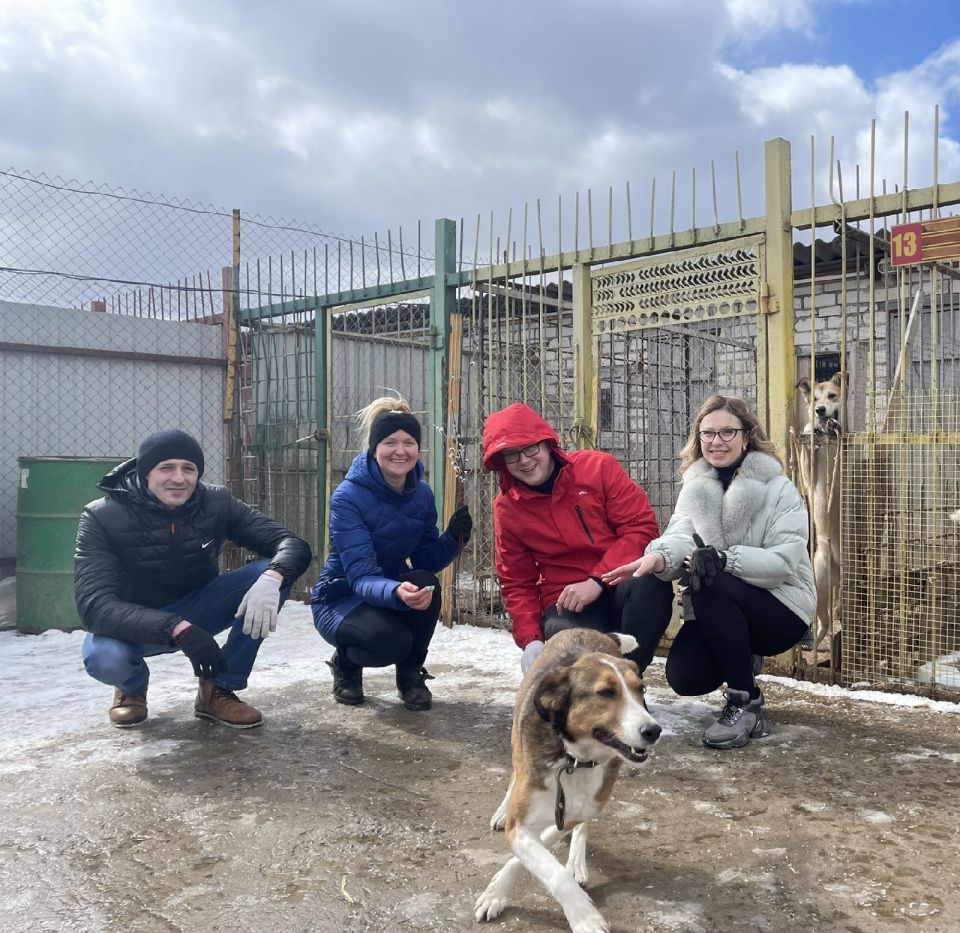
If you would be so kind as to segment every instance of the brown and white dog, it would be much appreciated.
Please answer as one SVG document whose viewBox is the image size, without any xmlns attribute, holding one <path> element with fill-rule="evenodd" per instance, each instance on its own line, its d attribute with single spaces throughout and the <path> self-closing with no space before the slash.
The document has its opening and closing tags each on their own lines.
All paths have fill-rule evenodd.
<svg viewBox="0 0 960 933">
<path fill-rule="evenodd" d="M 808 418 L 798 441 L 798 449 L 801 478 L 810 507 L 814 534 L 812 561 L 817 592 L 817 616 L 813 642 L 816 647 L 834 627 L 834 609 L 839 602 L 840 568 L 840 477 L 839 441 L 842 430 L 842 374 L 838 372 L 831 379 L 817 383 L 811 391 L 809 380 L 804 378 L 797 382 L 808 412 L 812 408 L 812 418 Z"/>
<path fill-rule="evenodd" d="M 523 867 L 536 877 L 558 901 L 574 933 L 603 933 L 610 928 L 581 886 L 587 882 L 586 851 L 588 821 L 598 815 L 609 798 L 622 762 L 636 766 L 644 762 L 662 730 L 645 706 L 644 687 L 635 664 L 622 656 L 638 647 L 632 636 L 569 628 L 551 638 L 522 681 L 516 701 L 512 730 L 512 777 L 505 797 L 490 822 L 493 829 L 506 828 L 506 842 L 514 855 L 494 877 L 475 903 L 476 920 L 493 920 L 502 913 Z M 572 831 L 566 867 L 551 853 L 550 848 Z"/>
<path fill-rule="evenodd" d="M 822 434 L 826 436 L 838 437 L 841 431 L 841 411 L 842 399 L 841 394 L 843 377 L 841 372 L 836 372 L 830 379 L 815 384 L 811 394 L 810 381 L 805 377 L 800 379 L 797 384 L 803 397 L 805 413 L 809 411 L 812 397 L 813 417 L 808 419 L 803 429 L 802 434 Z"/>
</svg>

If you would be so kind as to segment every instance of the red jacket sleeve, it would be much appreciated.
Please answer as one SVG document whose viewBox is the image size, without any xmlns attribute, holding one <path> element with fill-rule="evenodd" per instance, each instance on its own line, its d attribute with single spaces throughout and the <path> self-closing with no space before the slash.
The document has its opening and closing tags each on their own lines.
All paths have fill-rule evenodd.
<svg viewBox="0 0 960 933">
<path fill-rule="evenodd" d="M 511 620 L 513 639 L 522 650 L 530 641 L 543 640 L 541 621 L 540 588 L 538 583 L 540 571 L 531 551 L 524 546 L 520 538 L 505 527 L 499 501 L 494 503 L 495 549 L 495 565 L 506 609 Z"/>
<path fill-rule="evenodd" d="M 615 457 L 610 456 L 603 459 L 601 474 L 609 524 L 617 533 L 616 540 L 590 572 L 590 576 L 599 576 L 608 571 L 634 560 L 643 554 L 648 543 L 659 536 L 658 522 L 644 490 L 629 476 Z"/>
</svg>

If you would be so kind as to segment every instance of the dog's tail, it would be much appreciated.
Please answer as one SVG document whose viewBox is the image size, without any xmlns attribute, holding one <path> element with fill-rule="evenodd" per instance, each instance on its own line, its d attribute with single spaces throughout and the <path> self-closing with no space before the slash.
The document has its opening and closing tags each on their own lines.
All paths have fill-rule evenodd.
<svg viewBox="0 0 960 933">
<path fill-rule="evenodd" d="M 609 633 L 612 638 L 618 643 L 622 655 L 627 655 L 639 648 L 639 642 L 632 635 L 621 633 Z"/>
</svg>

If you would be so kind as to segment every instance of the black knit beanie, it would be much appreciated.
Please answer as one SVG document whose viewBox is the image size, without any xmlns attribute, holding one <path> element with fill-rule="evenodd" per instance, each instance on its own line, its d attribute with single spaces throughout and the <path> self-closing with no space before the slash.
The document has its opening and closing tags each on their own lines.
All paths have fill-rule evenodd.
<svg viewBox="0 0 960 933">
<path fill-rule="evenodd" d="M 421 426 L 418 420 L 412 413 L 400 411 L 388 411 L 378 415 L 373 421 L 370 428 L 368 449 L 370 454 L 373 455 L 378 444 L 385 438 L 399 430 L 405 431 L 415 439 L 419 448 L 421 441 Z"/>
<path fill-rule="evenodd" d="M 143 487 L 147 487 L 147 477 L 152 469 L 165 460 L 176 459 L 186 460 L 196 465 L 199 479 L 204 473 L 204 456 L 200 445 L 192 436 L 181 430 L 175 429 L 165 429 L 149 435 L 141 442 L 136 460 L 138 476 Z"/>
</svg>

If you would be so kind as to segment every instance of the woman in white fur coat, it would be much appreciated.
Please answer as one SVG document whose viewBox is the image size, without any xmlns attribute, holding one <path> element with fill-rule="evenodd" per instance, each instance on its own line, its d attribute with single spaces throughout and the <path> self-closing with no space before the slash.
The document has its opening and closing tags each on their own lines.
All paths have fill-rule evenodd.
<svg viewBox="0 0 960 933">
<path fill-rule="evenodd" d="M 801 640 L 815 614 L 816 595 L 808 548 L 809 521 L 805 504 L 793 483 L 785 476 L 779 458 L 755 416 L 740 399 L 714 395 L 702 405 L 681 455 L 681 488 L 672 517 L 663 535 L 649 543 L 642 557 L 603 576 L 604 582 L 611 585 L 633 576 L 649 574 L 684 583 L 684 623 L 671 648 L 666 665 L 667 682 L 680 695 L 703 695 L 726 683 L 726 702 L 717 720 L 707 728 L 702 739 L 707 746 L 724 749 L 739 747 L 769 732 L 762 695 L 754 680 L 753 655 L 770 656 L 786 651 Z"/>
</svg>

